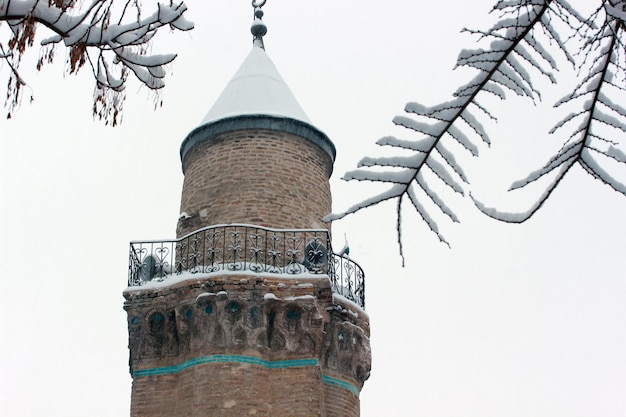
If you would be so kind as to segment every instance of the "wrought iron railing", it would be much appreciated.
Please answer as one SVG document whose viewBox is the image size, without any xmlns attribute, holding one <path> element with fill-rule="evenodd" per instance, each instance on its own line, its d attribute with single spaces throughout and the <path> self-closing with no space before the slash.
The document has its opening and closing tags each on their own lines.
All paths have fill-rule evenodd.
<svg viewBox="0 0 626 417">
<path fill-rule="evenodd" d="M 208 273 L 250 271 L 257 273 L 284 274 L 294 275 L 305 274 L 327 274 L 330 278 L 333 291 L 356 303 L 364 308 L 365 300 L 364 288 L 365 284 L 363 270 L 358 264 L 345 256 L 333 253 L 329 233 L 326 229 L 303 229 L 283 230 L 243 224 L 232 224 L 206 227 L 176 240 L 158 241 L 134 241 L 130 243 L 128 285 L 139 286 L 151 281 L 162 281 L 173 275 L 179 275 L 183 273 Z"/>
</svg>

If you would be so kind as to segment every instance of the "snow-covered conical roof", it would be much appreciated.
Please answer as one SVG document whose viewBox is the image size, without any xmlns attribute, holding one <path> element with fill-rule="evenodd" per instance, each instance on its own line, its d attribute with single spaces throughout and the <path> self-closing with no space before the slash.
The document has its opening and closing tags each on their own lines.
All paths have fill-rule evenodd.
<svg viewBox="0 0 626 417">
<path fill-rule="evenodd" d="M 183 163 L 187 153 L 197 144 L 223 133 L 246 129 L 266 129 L 295 134 L 314 143 L 329 155 L 333 162 L 336 154 L 335 146 L 325 134 L 313 126 L 264 49 L 262 42 L 254 42 L 253 48 L 238 70 L 199 125 L 182 142 L 180 152 Z"/>
<path fill-rule="evenodd" d="M 258 46 L 254 46 L 249 54 L 210 110 L 202 121 L 201 126 L 222 119 L 244 115 L 266 115 L 289 118 L 311 124 L 310 121 L 279 73 L 265 50 Z"/>
</svg>

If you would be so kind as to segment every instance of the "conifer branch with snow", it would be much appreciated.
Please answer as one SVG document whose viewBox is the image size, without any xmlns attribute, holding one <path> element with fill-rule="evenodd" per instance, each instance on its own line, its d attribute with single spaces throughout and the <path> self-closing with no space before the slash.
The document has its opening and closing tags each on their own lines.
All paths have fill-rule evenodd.
<svg viewBox="0 0 626 417">
<path fill-rule="evenodd" d="M 623 150 L 626 145 L 626 108 L 617 102 L 624 97 L 626 74 L 626 53 L 625 12 L 626 2 L 606 0 L 596 10 L 588 20 L 587 25 L 579 30 L 583 45 L 578 54 L 583 58 L 579 65 L 584 75 L 571 93 L 564 97 L 556 103 L 555 108 L 574 103 L 578 110 L 566 116 L 553 127 L 549 133 L 554 134 L 565 131 L 568 135 L 564 144 L 554 156 L 541 168 L 532 172 L 527 176 L 511 185 L 510 190 L 521 189 L 555 171 L 556 175 L 528 210 L 519 213 L 505 213 L 489 207 L 480 201 L 472 197 L 477 207 L 484 213 L 493 218 L 510 223 L 522 223 L 539 210 L 572 167 L 579 165 L 589 174 L 618 192 L 626 196 L 626 184 L 610 172 L 626 173 L 626 155 Z"/>
<path fill-rule="evenodd" d="M 168 4 L 156 3 L 156 10 L 149 14 L 143 14 L 144 7 L 136 0 L 90 0 L 85 2 L 74 0 L 0 0 L 0 30 L 9 28 L 9 39 L 6 43 L 0 40 L 0 58 L 8 64 L 10 71 L 6 103 L 8 118 L 21 102 L 23 87 L 27 85 L 20 75 L 19 69 L 24 53 L 33 46 L 37 28 L 44 25 L 52 34 L 41 42 L 43 48 L 36 69 L 55 59 L 55 46 L 62 43 L 68 49 L 67 70 L 70 74 L 76 73 L 87 64 L 91 70 L 95 81 L 93 115 L 114 125 L 120 121 L 128 74 L 132 72 L 140 82 L 151 90 L 156 92 L 164 86 L 165 66 L 175 59 L 176 54 L 156 55 L 149 54 L 151 41 L 159 30 L 165 27 L 185 31 L 193 28 L 193 24 L 185 19 L 186 5 L 182 2 L 176 3 L 172 0 Z"/>
<path fill-rule="evenodd" d="M 556 103 L 555 107 L 574 104 L 579 109 L 559 121 L 549 133 L 554 134 L 569 131 L 562 147 L 545 165 L 511 186 L 511 190 L 523 188 L 550 173 L 556 176 L 527 211 L 520 213 L 507 213 L 489 207 L 469 193 L 477 208 L 489 216 L 507 222 L 520 223 L 531 217 L 551 195 L 572 166 L 580 165 L 587 173 L 626 196 L 626 185 L 614 172 L 626 173 L 626 140 L 626 109 L 617 96 L 626 92 L 626 38 L 625 34 L 626 0 L 597 0 L 599 5 L 591 15 L 583 16 L 566 0 L 498 0 L 492 11 L 500 14 L 496 23 L 488 30 L 464 30 L 492 42 L 488 49 L 461 50 L 456 67 L 470 67 L 479 71 L 476 77 L 456 90 L 453 100 L 432 106 L 409 102 L 404 110 L 412 116 L 397 116 L 392 122 L 425 136 L 419 141 L 388 137 L 380 139 L 376 144 L 410 153 L 410 156 L 363 158 L 358 168 L 345 174 L 344 180 L 373 181 L 391 185 L 387 191 L 357 203 L 343 212 L 327 216 L 327 220 L 335 220 L 385 201 L 395 199 L 399 248 L 402 256 L 401 208 L 406 196 L 426 225 L 441 241 L 446 243 L 431 212 L 442 213 L 454 222 L 460 222 L 445 198 L 440 197 L 435 190 L 448 188 L 458 195 L 464 195 L 469 181 L 455 155 L 463 151 L 477 157 L 480 141 L 490 145 L 491 139 L 482 120 L 490 121 L 498 119 L 493 111 L 480 101 L 486 94 L 505 101 L 507 92 L 536 101 L 542 98 L 534 78 L 541 77 L 556 85 L 558 65 L 550 49 L 556 49 L 579 71 L 580 79 L 573 92 Z M 569 51 L 570 43 L 581 45 L 579 50 Z M 427 183 L 426 174 L 435 180 Z"/>
<path fill-rule="evenodd" d="M 395 147 L 411 153 L 411 157 L 383 158 L 364 158 L 356 170 L 346 173 L 344 180 L 374 181 L 390 184 L 388 191 L 360 202 L 343 212 L 328 216 L 326 220 L 335 220 L 386 200 L 397 199 L 396 215 L 400 219 L 403 197 L 407 197 L 418 214 L 440 241 L 447 243 L 429 211 L 439 211 L 455 222 L 459 221 L 453 210 L 436 192 L 437 187 L 449 188 L 462 197 L 469 182 L 454 153 L 463 150 L 474 156 L 478 156 L 478 143 L 483 142 L 489 145 L 492 141 L 481 119 L 496 119 L 495 115 L 479 101 L 486 94 L 505 100 L 507 91 L 532 100 L 540 99 L 540 92 L 534 87 L 533 76 L 545 77 L 555 84 L 556 78 L 553 72 L 557 67 L 555 58 L 536 38 L 538 30 L 564 52 L 568 60 L 573 61 L 557 31 L 553 26 L 553 19 L 566 22 L 581 20 L 578 15 L 565 0 L 499 0 L 492 10 L 501 14 L 497 22 L 489 30 L 465 30 L 482 38 L 491 40 L 490 48 L 484 49 L 462 50 L 457 61 L 457 67 L 470 67 L 479 71 L 476 77 L 456 90 L 453 100 L 432 106 L 427 106 L 420 103 L 408 103 L 404 110 L 413 116 L 397 116 L 392 122 L 426 136 L 421 140 L 413 140 L 385 137 L 376 143 L 382 146 Z M 398 225 L 398 237 L 400 250 L 402 254 L 401 229 Z M 425 178 L 426 173 L 434 175 L 435 181 L 427 182 Z M 393 170 L 380 171 L 380 167 L 393 167 Z"/>
</svg>

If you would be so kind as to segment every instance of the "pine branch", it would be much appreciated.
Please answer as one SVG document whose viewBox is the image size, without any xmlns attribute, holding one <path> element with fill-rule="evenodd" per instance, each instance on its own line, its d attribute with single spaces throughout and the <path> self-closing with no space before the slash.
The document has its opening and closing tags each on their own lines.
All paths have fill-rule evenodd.
<svg viewBox="0 0 626 417">
<path fill-rule="evenodd" d="M 433 188 L 443 183 L 458 194 L 464 195 L 464 185 L 469 183 L 454 155 L 445 144 L 444 139 L 455 141 L 474 156 L 478 155 L 478 146 L 472 141 L 478 139 L 489 145 L 491 141 L 485 128 L 474 114 L 475 109 L 492 120 L 496 117 L 476 100 L 483 92 L 505 100 L 506 90 L 533 100 L 540 98 L 540 93 L 533 85 L 531 71 L 548 78 L 551 82 L 555 82 L 555 76 L 541 64 L 546 64 L 552 70 L 556 69 L 556 62 L 547 50 L 535 40 L 533 33 L 537 28 L 550 31 L 548 13 L 563 13 L 562 7 L 556 11 L 550 8 L 552 4 L 560 4 L 562 0 L 509 0 L 498 2 L 493 9 L 502 12 L 502 16 L 493 27 L 485 31 L 464 29 L 464 31 L 492 41 L 489 49 L 462 50 L 458 58 L 456 68 L 463 66 L 477 69 L 479 73 L 473 80 L 457 89 L 453 100 L 429 107 L 419 103 L 408 103 L 404 109 L 414 117 L 398 116 L 393 119 L 395 124 L 425 135 L 423 139 L 416 141 L 403 140 L 392 137 L 386 137 L 377 142 L 380 146 L 399 147 L 415 153 L 410 165 L 398 158 L 398 163 L 392 163 L 393 158 L 377 159 L 367 158 L 367 169 L 349 172 L 343 179 L 374 181 L 392 184 L 391 188 L 381 195 L 364 200 L 341 213 L 330 215 L 325 220 L 338 219 L 389 199 L 397 199 L 396 214 L 399 222 L 402 206 L 403 197 L 407 195 L 413 207 L 431 231 L 443 242 L 447 243 L 439 231 L 437 225 L 418 195 L 413 190 L 413 184 L 423 190 L 426 198 L 442 213 L 454 221 L 459 219 Z M 431 170 L 439 181 L 432 185 L 424 181 L 423 172 Z M 402 166 L 402 173 L 382 172 L 372 169 L 393 166 Z M 398 239 L 401 246 L 401 233 L 398 225 Z M 443 163 L 436 160 L 435 155 L 442 157 Z M 557 37 L 556 43 L 563 45 Z"/>
<path fill-rule="evenodd" d="M 541 195 L 527 211 L 513 215 L 497 211 L 474 199 L 476 206 L 484 213 L 493 218 L 510 223 L 520 223 L 532 217 L 546 201 L 557 186 L 574 165 L 579 165 L 590 175 L 620 193 L 626 195 L 626 184 L 615 178 L 603 166 L 611 159 L 626 171 L 626 155 L 618 146 L 625 145 L 626 121 L 626 109 L 611 99 L 610 95 L 615 92 L 613 81 L 616 75 L 626 75 L 626 66 L 623 59 L 624 51 L 625 24 L 621 18 L 615 17 L 615 11 L 606 14 L 606 20 L 588 40 L 580 54 L 589 62 L 589 71 L 571 93 L 557 102 L 555 107 L 584 100 L 579 111 L 570 114 L 557 123 L 550 133 L 554 134 L 576 121 L 580 120 L 560 150 L 540 169 L 530 173 L 527 177 L 512 184 L 511 190 L 519 189 L 539 180 L 557 168 L 559 172 Z M 609 128 L 610 137 L 600 129 L 596 129 L 601 125 Z M 603 149 L 605 144 L 611 144 L 607 149 Z M 608 1 L 604 6 L 613 7 Z"/>
</svg>

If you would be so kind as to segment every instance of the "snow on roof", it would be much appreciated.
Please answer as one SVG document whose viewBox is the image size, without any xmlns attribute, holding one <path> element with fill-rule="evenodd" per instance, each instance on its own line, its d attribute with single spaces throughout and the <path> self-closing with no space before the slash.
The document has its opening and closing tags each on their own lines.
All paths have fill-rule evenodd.
<svg viewBox="0 0 626 417">
<path fill-rule="evenodd" d="M 298 103 L 293 94 L 280 75 L 264 49 L 255 46 L 244 61 L 237 72 L 231 80 L 203 120 L 200 125 L 205 125 L 225 118 L 243 115 L 268 115 L 293 119 L 310 124 L 310 121 Z"/>
</svg>

